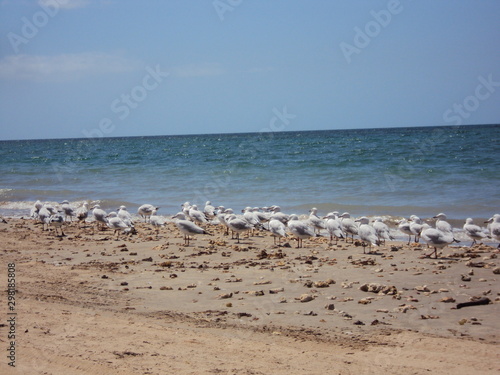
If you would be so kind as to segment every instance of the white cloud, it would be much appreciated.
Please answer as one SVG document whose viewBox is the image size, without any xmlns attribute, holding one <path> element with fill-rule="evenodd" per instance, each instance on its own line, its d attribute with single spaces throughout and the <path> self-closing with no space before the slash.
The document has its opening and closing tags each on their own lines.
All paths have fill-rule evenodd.
<svg viewBox="0 0 500 375">
<path fill-rule="evenodd" d="M 61 9 L 73 9 L 82 8 L 90 4 L 90 0 L 38 0 L 38 4 L 43 7 L 55 7 Z"/>
<path fill-rule="evenodd" d="M 185 78 L 188 77 L 201 77 L 221 75 L 225 72 L 223 68 L 220 64 L 216 63 L 207 63 L 203 64 L 191 64 L 174 68 L 172 69 L 172 73 L 176 76 Z"/>
<path fill-rule="evenodd" d="M 91 53 L 68 54 L 64 54 L 53 56 L 36 56 L 23 54 L 6 56 L 0 60 L 0 79 L 42 81 L 69 81 L 79 79 L 86 76 L 93 75 L 115 73 L 121 73 L 134 70 L 139 67 L 137 62 L 129 60 L 118 55 L 90 52 Z"/>
</svg>

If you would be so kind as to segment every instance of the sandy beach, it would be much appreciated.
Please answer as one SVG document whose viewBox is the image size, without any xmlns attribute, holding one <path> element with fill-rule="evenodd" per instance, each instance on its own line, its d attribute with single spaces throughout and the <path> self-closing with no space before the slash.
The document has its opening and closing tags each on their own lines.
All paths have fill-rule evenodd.
<svg viewBox="0 0 500 375">
<path fill-rule="evenodd" d="M 500 304 L 498 249 L 487 245 L 445 247 L 437 260 L 422 257 L 431 250 L 424 245 L 390 242 L 365 255 L 363 248 L 341 240 L 336 244 L 323 237 L 304 240 L 304 248 L 296 249 L 296 241 L 289 239 L 277 247 L 268 232 L 260 231 L 251 236 L 244 236 L 239 244 L 218 227 L 206 226 L 211 235 L 199 235 L 185 247 L 183 237 L 172 222 L 157 235 L 149 224 L 137 223 L 137 235 L 115 237 L 110 229 L 94 232 L 90 223 L 81 229 L 76 222 L 64 224 L 65 237 L 59 237 L 29 219 L 17 218 L 0 224 L 0 285 L 6 297 L 11 276 L 15 283 L 14 306 L 3 297 L 0 309 L 0 341 L 4 350 L 0 362 L 0 374 L 421 374 L 499 374 L 500 354 L 498 343 Z M 457 308 L 457 304 L 486 297 L 490 304 Z M 14 363 L 8 358 L 10 341 L 14 341 Z M 15 316 L 15 326 L 7 320 Z"/>
</svg>

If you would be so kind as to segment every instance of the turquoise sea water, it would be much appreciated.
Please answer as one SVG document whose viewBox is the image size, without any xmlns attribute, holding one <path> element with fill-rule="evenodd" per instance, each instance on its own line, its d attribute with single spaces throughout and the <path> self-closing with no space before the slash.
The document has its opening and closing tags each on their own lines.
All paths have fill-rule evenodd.
<svg viewBox="0 0 500 375">
<path fill-rule="evenodd" d="M 323 215 L 332 210 L 347 211 L 354 215 L 377 215 L 404 216 L 412 214 L 429 217 L 442 212 L 455 219 L 470 217 L 487 218 L 500 211 L 500 125 L 476 126 L 374 129 L 175 136 L 12 141 L 0 141 L 0 214 L 11 216 L 27 215 L 34 200 L 61 202 L 65 198 L 76 205 L 83 200 L 99 200 L 104 208 L 116 209 L 118 204 L 125 204 L 132 213 L 143 203 L 159 205 L 163 215 L 176 213 L 183 202 L 189 201 L 203 207 L 206 200 L 238 210 L 245 207 L 280 205 L 285 212 L 305 213 L 315 205 Z"/>
</svg>

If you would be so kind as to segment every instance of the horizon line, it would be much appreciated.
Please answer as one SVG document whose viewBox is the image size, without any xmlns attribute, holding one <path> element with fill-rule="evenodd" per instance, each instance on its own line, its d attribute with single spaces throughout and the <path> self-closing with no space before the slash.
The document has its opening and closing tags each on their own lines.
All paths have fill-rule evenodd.
<svg viewBox="0 0 500 375">
<path fill-rule="evenodd" d="M 181 134 L 146 135 L 135 135 L 113 136 L 91 137 L 73 137 L 51 138 L 37 138 L 15 139 L 0 139 L 0 142 L 34 141 L 72 140 L 82 140 L 89 139 L 93 140 L 106 139 L 131 138 L 142 138 L 165 137 L 178 137 L 201 136 L 233 135 L 243 135 L 277 133 L 292 133 L 315 132 L 342 131 L 374 130 L 395 129 L 424 128 L 436 128 L 440 127 L 455 128 L 482 126 L 499 126 L 500 123 L 484 123 L 483 124 L 439 125 L 402 126 L 375 127 L 357 128 L 322 129 L 308 130 L 273 131 L 263 132 L 238 132 L 216 133 L 203 133 Z"/>
</svg>

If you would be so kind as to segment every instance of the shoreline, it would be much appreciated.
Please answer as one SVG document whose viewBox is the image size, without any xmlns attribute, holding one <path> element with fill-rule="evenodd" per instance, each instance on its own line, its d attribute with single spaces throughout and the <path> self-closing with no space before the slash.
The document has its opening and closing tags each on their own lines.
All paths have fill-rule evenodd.
<svg viewBox="0 0 500 375">
<path fill-rule="evenodd" d="M 182 236 L 171 222 L 161 230 L 158 239 L 149 224 L 137 223 L 138 235 L 115 240 L 111 230 L 93 232 L 91 223 L 80 229 L 76 223 L 64 225 L 65 237 L 58 237 L 28 219 L 11 219 L 0 225 L 0 239 L 4 246 L 0 254 L 2 269 L 15 262 L 18 291 L 18 348 L 20 368 L 28 369 L 36 364 L 37 371 L 48 371 L 55 374 L 103 371 L 107 373 L 164 372 L 160 364 L 169 361 L 179 374 L 198 373 L 265 373 L 266 368 L 277 366 L 276 373 L 323 373 L 330 371 L 383 374 L 398 373 L 409 367 L 413 373 L 459 373 L 497 373 L 500 362 L 495 354 L 498 342 L 500 304 L 498 276 L 492 271 L 499 266 L 498 249 L 484 245 L 467 248 L 446 247 L 437 259 L 421 258 L 426 246 L 394 242 L 378 248 L 373 254 L 363 254 L 362 247 L 340 241 L 336 245 L 321 237 L 303 241 L 305 247 L 297 250 L 295 241 L 288 240 L 289 246 L 277 247 L 268 233 L 262 230 L 255 236 L 243 237 L 240 244 L 210 225 L 211 235 L 199 235 L 184 247 Z M 456 304 L 487 296 L 492 302 L 488 305 L 456 309 Z M 365 283 L 391 287 L 385 294 L 363 291 Z M 0 339 L 6 340 L 6 327 L 0 327 Z M 463 281 L 460 275 L 470 275 L 471 281 Z M 7 369 L 0 360 L 0 370 Z M 4 318 L 6 305 L 0 311 Z M 272 355 L 265 354 L 272 347 Z"/>
<path fill-rule="evenodd" d="M 366 216 L 371 218 L 379 216 L 391 220 L 403 218 L 407 218 L 411 215 L 416 215 L 425 220 L 431 220 L 433 216 L 441 212 L 445 212 L 448 217 L 448 221 L 452 222 L 453 226 L 461 227 L 466 218 L 471 217 L 481 223 L 493 216 L 497 212 L 491 212 L 487 215 L 473 214 L 449 214 L 450 211 L 444 207 L 438 208 L 426 208 L 407 206 L 392 206 L 355 205 L 328 203 L 306 203 L 308 204 L 290 205 L 280 205 L 283 211 L 289 214 L 293 213 L 300 215 L 308 212 L 309 208 L 316 207 L 320 213 L 325 215 L 329 212 L 336 211 L 341 212 L 350 212 L 352 216 Z M 30 214 L 30 210 L 36 202 L 31 200 L 13 201 L 4 200 L 0 202 L 0 216 L 15 218 L 27 218 Z M 141 204 L 118 200 L 70 200 L 70 205 L 76 209 L 85 202 L 100 202 L 101 208 L 107 211 L 116 211 L 120 205 L 125 205 L 133 216 L 139 217 L 136 210 Z M 168 217 L 176 214 L 181 209 L 181 202 L 177 205 L 167 205 L 156 202 L 145 202 L 160 206 L 159 215 Z M 60 206 L 59 201 L 44 201 L 56 207 Z M 238 212 L 245 207 L 240 204 L 231 208 Z M 205 202 L 198 202 L 198 207 L 202 210 Z M 229 205 L 222 203 L 224 207 L 229 208 Z"/>
</svg>

